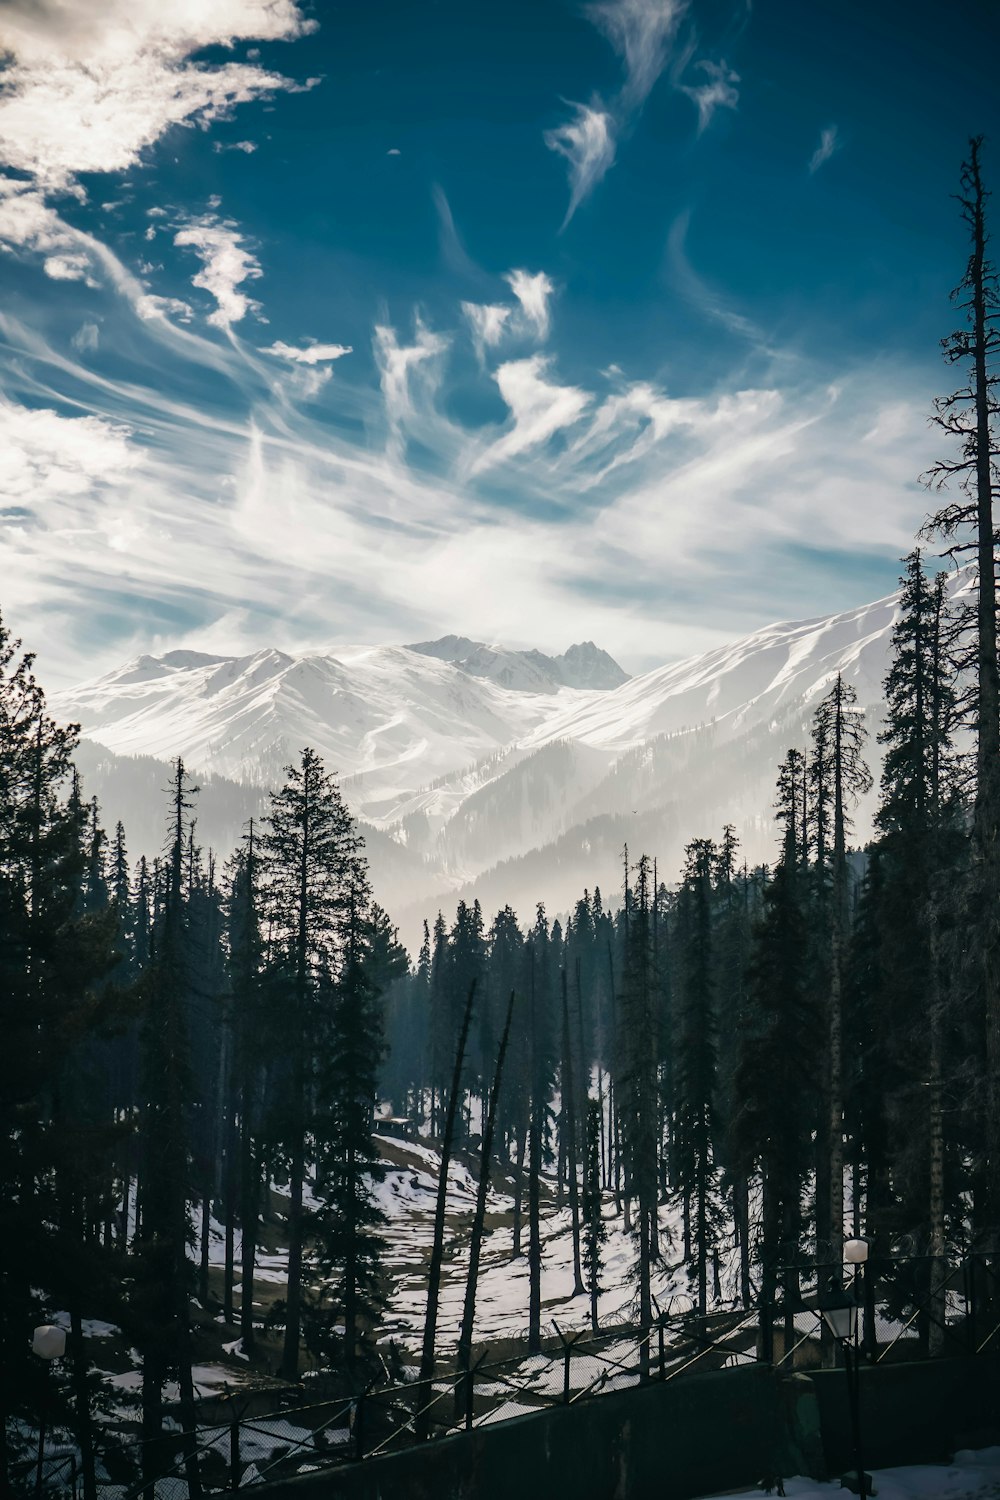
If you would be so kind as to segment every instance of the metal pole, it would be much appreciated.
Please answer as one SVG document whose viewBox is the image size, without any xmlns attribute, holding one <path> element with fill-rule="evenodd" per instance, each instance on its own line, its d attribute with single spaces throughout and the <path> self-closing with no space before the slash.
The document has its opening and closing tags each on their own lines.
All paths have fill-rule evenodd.
<svg viewBox="0 0 1000 1500">
<path fill-rule="evenodd" d="M 868 1494 L 862 1451 L 860 1423 L 860 1391 L 857 1336 L 856 1329 L 853 1347 L 850 1339 L 844 1341 L 845 1371 L 847 1375 L 852 1429 L 854 1459 L 858 1488 L 858 1495 L 862 1498 Z"/>
<path fill-rule="evenodd" d="M 364 1457 L 364 1408 L 366 1391 L 362 1391 L 359 1395 L 356 1402 L 354 1427 L 355 1447 L 355 1457 L 360 1460 Z"/>
<path fill-rule="evenodd" d="M 49 1373 L 51 1366 L 51 1360 L 45 1360 L 39 1416 L 39 1435 L 35 1491 L 36 1496 L 40 1496 L 42 1491 L 45 1431 L 49 1389 Z"/>
</svg>

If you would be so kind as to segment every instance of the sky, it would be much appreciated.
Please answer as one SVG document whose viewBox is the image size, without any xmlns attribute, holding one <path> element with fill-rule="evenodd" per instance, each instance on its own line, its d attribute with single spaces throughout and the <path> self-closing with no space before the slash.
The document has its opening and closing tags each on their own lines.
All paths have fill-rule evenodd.
<svg viewBox="0 0 1000 1500">
<path fill-rule="evenodd" d="M 929 422 L 933 399 L 953 382 L 938 347 L 957 317 L 948 300 L 968 253 L 954 195 L 969 135 L 984 133 L 987 180 L 1000 181 L 996 56 L 1000 17 L 993 0 L 884 0 L 877 7 L 852 0 L 503 0 L 0 0 L 0 609 L 52 688 L 91 678 L 141 652 L 307 650 L 455 634 L 555 652 L 592 638 L 632 672 L 725 643 L 770 621 L 834 613 L 888 593 L 931 501 L 919 477 L 948 447 Z"/>
</svg>

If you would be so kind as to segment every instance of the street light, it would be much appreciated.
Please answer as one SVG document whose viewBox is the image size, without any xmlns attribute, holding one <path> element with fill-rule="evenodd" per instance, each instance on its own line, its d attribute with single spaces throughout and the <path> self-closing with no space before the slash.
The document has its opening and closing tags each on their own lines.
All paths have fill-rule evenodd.
<svg viewBox="0 0 1000 1500">
<path fill-rule="evenodd" d="M 62 1328 L 51 1325 L 42 1325 L 33 1330 L 32 1351 L 44 1363 L 43 1389 L 39 1412 L 39 1440 L 35 1492 L 40 1496 L 42 1489 L 45 1430 L 49 1391 L 49 1374 L 53 1360 L 63 1356 L 66 1344 L 66 1334 Z"/>
<path fill-rule="evenodd" d="M 858 1318 L 859 1306 L 856 1298 L 840 1287 L 832 1286 L 830 1291 L 818 1300 L 817 1307 L 832 1334 L 843 1346 L 851 1418 L 855 1481 L 846 1485 L 861 1497 L 875 1494 L 870 1474 L 865 1473 L 861 1449 L 858 1335 Z M 863 1241 L 848 1241 L 844 1248 L 846 1261 L 848 1247 L 863 1246 L 863 1253 L 848 1263 L 861 1264 L 867 1256 L 867 1243 Z"/>
</svg>

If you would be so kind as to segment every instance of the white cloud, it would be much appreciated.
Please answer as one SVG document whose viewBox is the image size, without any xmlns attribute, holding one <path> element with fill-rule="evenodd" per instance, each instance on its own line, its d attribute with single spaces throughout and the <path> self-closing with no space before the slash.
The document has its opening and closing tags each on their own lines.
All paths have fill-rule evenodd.
<svg viewBox="0 0 1000 1500">
<path fill-rule="evenodd" d="M 68 188 L 80 172 L 118 172 L 140 163 L 143 153 L 173 125 L 202 125 L 230 115 L 235 106 L 299 85 L 248 62 L 190 63 L 190 56 L 210 46 L 230 47 L 243 37 L 292 41 L 315 27 L 302 17 L 295 0 L 217 0 L 210 6 L 191 0 L 75 0 L 71 3 L 6 7 L 0 30 L 0 43 L 10 59 L 0 85 L 0 156 L 10 166 L 26 172 L 47 188 Z"/>
<path fill-rule="evenodd" d="M 130 428 L 91 416 L 67 418 L 50 409 L 30 409 L 0 397 L 0 492 L 5 502 L 25 502 L 30 509 L 39 508 L 41 521 L 46 503 L 87 494 L 93 486 L 120 483 L 134 466 L 138 457 L 129 447 Z"/>
<path fill-rule="evenodd" d="M 196 628 L 243 611 L 241 648 L 275 644 L 292 649 L 331 636 L 330 598 L 335 597 L 338 640 L 401 640 L 454 630 L 527 644 L 593 637 L 614 653 L 647 661 L 726 640 L 770 618 L 812 615 L 863 600 L 870 586 L 845 567 L 833 577 L 823 549 L 882 560 L 906 550 L 927 502 L 912 478 L 932 457 L 936 440 L 924 420 L 930 393 L 914 388 L 912 373 L 889 364 L 841 374 L 835 389 L 799 365 L 780 386 L 744 390 L 734 381 L 705 396 L 673 395 L 654 383 L 612 374 L 609 386 L 561 385 L 545 357 L 506 362 L 496 374 L 510 422 L 488 435 L 446 424 L 441 416 L 444 339 L 419 326 L 409 343 L 385 328 L 377 347 L 389 419 L 420 438 L 421 471 L 402 462 L 401 447 L 377 450 L 293 406 L 278 412 L 269 388 L 260 387 L 252 424 L 224 404 L 185 405 L 158 384 L 140 389 L 47 352 L 37 333 L 27 345 L 1 309 L 3 339 L 52 379 L 59 370 L 104 407 L 78 419 L 7 404 L 0 412 L 0 490 L 18 510 L 4 518 L 5 615 L 41 649 L 44 680 L 77 680 L 144 648 L 160 604 Z M 105 619 L 117 608 L 120 636 L 100 645 L 87 632 L 98 598 Z M 254 374 L 242 350 L 215 342 L 222 375 Z M 113 401 L 129 411 L 136 437 L 107 414 Z M 291 362 L 281 380 L 325 372 Z M 372 409 L 349 407 L 373 430 Z"/>
<path fill-rule="evenodd" d="M 214 214 L 207 214 L 189 223 L 174 234 L 174 245 L 193 250 L 202 262 L 204 268 L 192 278 L 192 285 L 209 293 L 216 301 L 216 309 L 206 320 L 215 327 L 227 328 L 260 306 L 240 288 L 246 281 L 257 279 L 263 274 L 261 266 L 246 244 L 242 235 L 232 222 L 220 220 Z"/>
<path fill-rule="evenodd" d="M 607 0 L 588 8 L 589 17 L 603 31 L 625 64 L 626 74 L 621 103 L 625 113 L 639 108 L 645 101 L 666 64 L 669 47 L 687 10 L 687 0 Z"/>
<path fill-rule="evenodd" d="M 606 36 L 624 64 L 625 78 L 617 98 L 607 107 L 596 96 L 590 105 L 572 104 L 573 117 L 558 128 L 544 132 L 545 145 L 563 155 L 569 164 L 570 202 L 562 225 L 565 229 L 580 204 L 613 166 L 618 139 L 627 132 L 632 120 L 641 109 L 668 60 L 669 51 L 688 8 L 688 0 L 601 0 L 587 8 L 587 15 Z"/>
<path fill-rule="evenodd" d="M 487 349 L 497 346 L 501 341 L 512 314 L 512 308 L 502 304 L 476 304 L 462 301 L 460 307 L 470 326 L 472 339 L 478 358 L 482 360 Z"/>
<path fill-rule="evenodd" d="M 520 306 L 521 320 L 542 342 L 547 338 L 550 330 L 550 319 L 549 302 L 554 292 L 554 284 L 545 272 L 531 273 L 516 268 L 504 276 Z"/>
<path fill-rule="evenodd" d="M 174 297 L 151 294 L 143 294 L 135 301 L 137 315 L 145 321 L 175 317 L 186 323 L 194 319 L 194 309 L 185 300 Z"/>
<path fill-rule="evenodd" d="M 437 362 L 448 346 L 448 339 L 425 328 L 417 319 L 414 342 L 409 345 L 401 345 L 394 329 L 386 325 L 376 326 L 374 333 L 374 350 L 390 437 L 389 448 L 394 455 L 400 453 L 403 432 L 416 416 L 415 391 L 418 377 L 422 377 L 423 392 L 432 395 L 438 383 Z"/>
<path fill-rule="evenodd" d="M 574 387 L 557 385 L 546 378 L 552 361 L 537 353 L 527 359 L 507 362 L 498 368 L 495 377 L 501 396 L 511 412 L 512 424 L 506 433 L 476 457 L 470 467 L 470 473 L 475 474 L 545 444 L 558 432 L 575 424 L 592 401 L 589 394 Z"/>
<path fill-rule="evenodd" d="M 278 340 L 268 347 L 260 349 L 262 353 L 268 354 L 303 365 L 315 365 L 321 362 L 334 361 L 353 352 L 350 346 L 328 343 L 315 343 L 299 348 Z"/>
<path fill-rule="evenodd" d="M 402 154 L 399 148 L 390 148 L 386 154 L 389 156 L 399 157 Z"/>
<path fill-rule="evenodd" d="M 47 257 L 43 263 L 43 272 L 52 279 L 64 281 L 85 281 L 92 287 L 97 285 L 90 274 L 88 257 L 84 253 L 75 252 L 70 254 L 58 254 Z"/>
<path fill-rule="evenodd" d="M 84 322 L 71 339 L 72 346 L 81 353 L 95 350 L 99 347 L 100 333 L 98 325 L 93 322 Z"/>
<path fill-rule="evenodd" d="M 244 140 L 228 143 L 216 140 L 213 144 L 213 151 L 220 154 L 224 152 L 237 151 L 246 154 L 252 154 L 258 149 L 257 143 L 251 140 Z"/>
<path fill-rule="evenodd" d="M 5 246 L 31 250 L 47 256 L 65 252 L 78 253 L 79 237 L 45 201 L 43 195 L 28 182 L 0 176 L 0 241 Z"/>
<path fill-rule="evenodd" d="M 838 127 L 834 124 L 822 130 L 819 143 L 812 155 L 808 169 L 810 174 L 814 174 L 825 162 L 829 160 L 839 147 Z"/>
<path fill-rule="evenodd" d="M 461 303 L 461 310 L 469 323 L 476 354 L 482 364 L 486 350 L 497 347 L 505 338 L 531 338 L 544 342 L 550 331 L 551 321 L 549 303 L 555 289 L 552 281 L 545 272 L 531 273 L 522 269 L 514 269 L 503 276 L 515 296 L 517 305 Z"/>
<path fill-rule="evenodd" d="M 596 98 L 590 106 L 572 102 L 573 117 L 562 125 L 544 133 L 546 147 L 564 156 L 569 165 L 570 199 L 562 227 L 566 227 L 580 204 L 607 173 L 615 159 L 615 120 Z"/>
<path fill-rule="evenodd" d="M 706 82 L 693 86 L 682 85 L 682 91 L 695 103 L 698 110 L 698 133 L 702 135 L 718 108 L 737 109 L 740 95 L 736 86 L 740 81 L 739 75 L 724 62 L 718 63 L 704 59 L 695 65 L 706 74 Z"/>
</svg>

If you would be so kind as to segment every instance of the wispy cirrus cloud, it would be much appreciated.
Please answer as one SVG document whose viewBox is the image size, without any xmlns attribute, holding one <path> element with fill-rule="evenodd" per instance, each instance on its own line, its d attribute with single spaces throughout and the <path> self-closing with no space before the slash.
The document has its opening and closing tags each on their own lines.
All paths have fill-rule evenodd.
<svg viewBox="0 0 1000 1500">
<path fill-rule="evenodd" d="M 482 362 L 485 356 L 486 351 L 499 345 L 511 320 L 513 310 L 509 305 L 499 304 L 480 304 L 462 301 L 461 310 L 469 324 L 473 343 L 478 359 Z"/>
<path fill-rule="evenodd" d="M 382 329 L 383 416 L 418 434 L 437 460 L 432 474 L 409 466 L 401 447 L 376 448 L 346 438 L 300 410 L 277 427 L 268 391 L 245 419 L 171 402 L 160 389 L 120 391 L 137 421 L 124 424 L 110 413 L 119 388 L 85 366 L 71 367 L 35 340 L 31 359 L 89 392 L 95 409 L 83 418 L 7 397 L 0 413 L 0 480 L 10 508 L 4 522 L 5 615 L 41 648 L 47 681 L 80 679 L 160 636 L 164 649 L 213 630 L 222 649 L 293 648 L 331 636 L 330 598 L 335 597 L 337 640 L 405 639 L 453 629 L 552 649 L 579 635 L 597 638 L 631 664 L 719 644 L 752 621 L 842 605 L 842 583 L 819 598 L 808 558 L 818 548 L 843 548 L 893 556 L 905 548 L 924 502 L 913 478 L 935 443 L 923 420 L 922 395 L 891 367 L 846 372 L 834 387 L 798 371 L 785 386 L 673 396 L 653 381 L 561 381 L 554 355 L 505 362 L 494 377 L 509 413 L 506 425 L 490 433 L 449 423 L 439 412 L 449 398 L 446 336 L 418 326 L 411 341 Z M 99 614 L 114 623 L 110 637 L 81 649 L 79 622 Z M 238 349 L 225 345 L 231 374 L 243 378 L 246 368 Z M 667 574 L 686 590 L 672 608 L 662 589 Z M 17 330 L 0 318 L 6 338 L 17 346 Z M 517 494 L 516 508 L 495 497 Z"/>
<path fill-rule="evenodd" d="M 448 347 L 449 339 L 428 329 L 417 317 L 413 343 L 400 343 L 396 330 L 387 324 L 377 325 L 374 331 L 374 349 L 389 436 L 388 451 L 397 458 L 402 455 L 407 429 L 416 421 L 419 404 L 428 415 L 428 403 L 437 387 L 439 379 L 438 362 Z"/>
<path fill-rule="evenodd" d="M 824 128 L 821 132 L 820 140 L 809 161 L 808 169 L 810 176 L 820 169 L 834 154 L 840 147 L 838 126 L 834 124 Z"/>
<path fill-rule="evenodd" d="M 545 132 L 544 138 L 546 146 L 565 158 L 569 167 L 570 199 L 562 225 L 563 229 L 568 225 L 580 204 L 603 178 L 614 163 L 616 144 L 616 121 L 596 96 L 590 105 L 572 103 L 573 116 L 561 125 Z"/>
<path fill-rule="evenodd" d="M 545 145 L 564 156 L 569 164 L 570 200 L 563 223 L 564 230 L 580 205 L 613 167 L 618 143 L 628 135 L 658 79 L 669 66 L 673 84 L 691 99 L 698 111 L 698 134 L 704 133 L 719 108 L 737 109 L 739 76 L 725 61 L 701 60 L 694 66 L 706 76 L 698 83 L 684 84 L 681 79 L 697 48 L 693 32 L 684 46 L 678 47 L 681 30 L 689 12 L 689 0 L 601 0 L 585 9 L 588 17 L 604 34 L 623 63 L 624 79 L 619 91 L 607 104 L 596 94 L 589 105 L 572 103 L 573 116 L 560 126 L 544 133 Z"/>
<path fill-rule="evenodd" d="M 469 325 L 477 357 L 482 364 L 487 350 L 498 347 L 505 340 L 529 338 L 542 343 L 547 339 L 551 330 L 551 300 L 555 292 L 555 285 L 545 272 L 530 272 L 524 269 L 515 269 L 503 275 L 515 298 L 515 304 L 461 302 L 461 310 Z"/>
<path fill-rule="evenodd" d="M 520 306 L 520 319 L 541 342 L 549 336 L 551 323 L 550 302 L 555 290 L 553 282 L 545 272 L 530 273 L 522 269 L 515 269 L 504 276 Z"/>
<path fill-rule="evenodd" d="M 709 126 L 716 112 L 721 108 L 734 110 L 738 107 L 739 99 L 738 85 L 740 81 L 740 76 L 724 62 L 717 63 L 709 60 L 701 60 L 694 66 L 706 75 L 704 81 L 695 85 L 680 85 L 681 89 L 696 105 L 698 112 L 698 135 L 702 134 Z"/>
<path fill-rule="evenodd" d="M 689 261 L 686 249 L 686 241 L 691 219 L 690 210 L 684 210 L 674 220 L 667 238 L 667 258 L 672 279 L 680 294 L 706 317 L 747 341 L 766 354 L 774 353 L 764 332 L 752 319 L 733 306 L 728 299 L 700 277 Z"/>
<path fill-rule="evenodd" d="M 587 14 L 597 27 L 604 32 L 617 54 L 622 58 L 626 74 L 618 104 L 618 113 L 627 114 L 641 107 L 667 64 L 670 48 L 688 8 L 687 0 L 605 0 L 588 7 Z"/>
<path fill-rule="evenodd" d="M 581 389 L 556 383 L 549 377 L 553 361 L 537 353 L 527 359 L 507 362 L 498 368 L 495 377 L 501 395 L 511 414 L 510 426 L 504 434 L 485 448 L 472 462 L 469 473 L 476 474 L 544 445 L 559 431 L 573 426 L 591 403 L 592 397 Z"/>
</svg>

